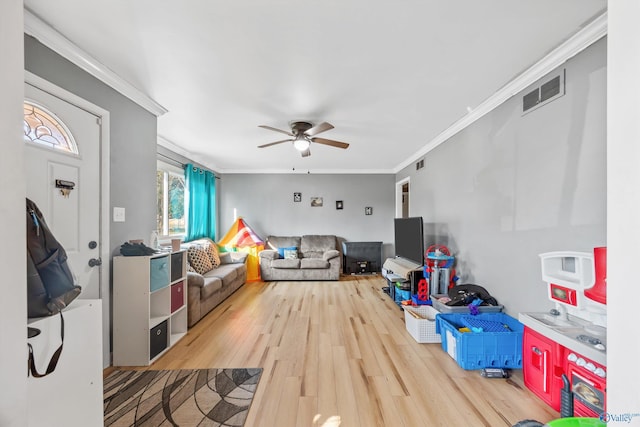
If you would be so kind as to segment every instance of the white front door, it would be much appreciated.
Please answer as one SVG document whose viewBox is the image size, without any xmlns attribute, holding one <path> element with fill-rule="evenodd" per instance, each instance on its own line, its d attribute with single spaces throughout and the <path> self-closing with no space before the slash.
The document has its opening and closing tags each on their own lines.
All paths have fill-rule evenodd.
<svg viewBox="0 0 640 427">
<path fill-rule="evenodd" d="M 25 82 L 25 100 L 42 107 L 65 125 L 74 140 L 78 150 L 78 154 L 64 152 L 35 143 L 24 142 L 27 197 L 36 203 L 42 212 L 45 220 L 54 235 L 67 252 L 70 267 L 82 289 L 80 298 L 91 299 L 100 298 L 100 261 L 101 246 L 100 237 L 100 198 L 101 184 L 100 179 L 101 125 L 98 117 L 58 97 L 52 95 Z M 69 190 L 59 187 L 73 183 L 73 189 Z M 39 134 L 47 134 L 48 130 L 43 127 Z"/>
</svg>

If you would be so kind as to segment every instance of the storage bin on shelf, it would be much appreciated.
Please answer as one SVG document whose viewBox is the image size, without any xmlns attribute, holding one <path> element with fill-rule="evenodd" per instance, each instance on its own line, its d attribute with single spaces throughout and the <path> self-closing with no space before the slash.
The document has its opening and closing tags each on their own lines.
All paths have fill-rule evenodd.
<svg viewBox="0 0 640 427">
<path fill-rule="evenodd" d="M 522 349 L 524 325 L 517 320 L 503 313 L 481 313 L 475 316 L 467 314 L 449 313 L 441 313 L 436 316 L 436 333 L 440 333 L 442 347 L 463 369 L 468 370 L 482 369 L 486 367 L 503 368 L 522 368 Z M 506 325 L 505 331 L 494 332 L 460 332 L 460 328 L 468 328 L 469 323 L 464 321 L 469 317 L 473 319 L 472 325 L 482 325 L 485 321 L 485 329 L 492 330 L 499 330 L 490 326 L 498 325 Z"/>
<path fill-rule="evenodd" d="M 396 287 L 394 295 L 395 295 L 394 301 L 399 302 L 412 299 L 411 298 L 411 294 L 410 290 L 404 290 L 397 287 Z"/>
<path fill-rule="evenodd" d="M 404 306 L 405 320 L 405 326 L 410 335 L 419 343 L 441 343 L 441 338 L 440 334 L 436 333 L 436 323 L 435 319 L 438 312 L 429 305 L 419 306 L 420 307 L 408 306 Z M 414 316 L 410 313 L 414 313 L 417 317 Z"/>
<path fill-rule="evenodd" d="M 437 300 L 441 298 L 448 296 L 444 294 L 437 294 L 435 295 L 431 295 L 432 304 L 435 309 L 441 313 L 461 313 L 467 314 L 471 312 L 468 306 L 449 306 Z M 491 306 L 481 306 L 477 306 L 477 308 L 480 313 L 495 313 L 502 312 L 503 309 L 503 305 Z"/>
</svg>

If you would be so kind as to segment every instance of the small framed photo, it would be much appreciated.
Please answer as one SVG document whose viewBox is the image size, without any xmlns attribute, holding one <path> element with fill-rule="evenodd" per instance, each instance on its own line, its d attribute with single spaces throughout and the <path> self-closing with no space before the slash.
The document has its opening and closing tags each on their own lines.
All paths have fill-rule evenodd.
<svg viewBox="0 0 640 427">
<path fill-rule="evenodd" d="M 336 209 L 338 210 L 342 210 L 343 208 L 343 201 L 339 200 L 341 201 L 336 201 Z"/>
<path fill-rule="evenodd" d="M 294 192 L 293 197 L 293 201 L 296 202 L 301 202 L 301 199 L 302 197 L 300 192 Z"/>
<path fill-rule="evenodd" d="M 373 209 L 372 207 L 365 207 L 365 215 L 372 215 Z"/>
<path fill-rule="evenodd" d="M 323 198 L 321 197 L 311 197 L 311 207 L 322 207 L 323 205 Z"/>
</svg>

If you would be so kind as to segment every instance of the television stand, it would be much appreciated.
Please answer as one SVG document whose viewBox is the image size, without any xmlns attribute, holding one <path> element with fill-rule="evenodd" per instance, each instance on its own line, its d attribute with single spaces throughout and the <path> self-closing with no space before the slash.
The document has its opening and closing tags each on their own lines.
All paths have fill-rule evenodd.
<svg viewBox="0 0 640 427">
<path fill-rule="evenodd" d="M 343 270 L 345 274 L 358 275 L 366 275 L 364 274 L 374 275 L 381 270 L 382 250 L 382 241 L 376 242 L 342 242 L 343 252 Z"/>
</svg>

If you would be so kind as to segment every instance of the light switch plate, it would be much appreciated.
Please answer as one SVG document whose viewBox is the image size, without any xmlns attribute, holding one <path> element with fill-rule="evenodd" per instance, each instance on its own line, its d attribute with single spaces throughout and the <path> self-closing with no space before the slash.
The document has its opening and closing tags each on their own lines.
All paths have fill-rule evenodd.
<svg viewBox="0 0 640 427">
<path fill-rule="evenodd" d="M 113 221 L 116 222 L 125 222 L 125 208 L 123 207 L 114 207 L 113 210 Z"/>
</svg>

